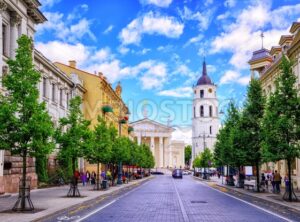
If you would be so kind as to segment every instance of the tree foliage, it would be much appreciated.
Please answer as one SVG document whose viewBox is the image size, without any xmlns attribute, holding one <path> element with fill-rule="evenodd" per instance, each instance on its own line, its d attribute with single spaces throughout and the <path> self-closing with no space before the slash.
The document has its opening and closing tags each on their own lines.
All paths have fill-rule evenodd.
<svg viewBox="0 0 300 222">
<path fill-rule="evenodd" d="M 265 161 L 270 161 L 287 160 L 288 168 L 289 181 L 291 181 L 291 163 L 294 158 L 299 158 L 300 154 L 300 146 L 299 142 L 300 138 L 300 99 L 297 93 L 296 84 L 296 77 L 293 72 L 292 69 L 293 64 L 283 54 L 280 66 L 281 73 L 275 81 L 276 87 L 275 92 L 271 94 L 267 104 L 267 106 L 263 121 L 263 133 L 264 139 L 262 142 L 262 154 Z M 288 198 L 291 202 L 292 199 L 292 189 L 289 185 Z"/>
<path fill-rule="evenodd" d="M 191 145 L 187 145 L 185 148 L 185 164 L 188 165 L 190 164 L 190 162 L 192 155 L 192 149 Z"/>
<path fill-rule="evenodd" d="M 227 112 L 227 115 L 225 119 L 224 126 L 220 129 L 218 134 L 217 135 L 217 140 L 215 145 L 214 154 L 214 162 L 216 166 L 220 166 L 227 165 L 233 166 L 236 165 L 236 156 L 240 155 L 238 150 L 235 149 L 235 147 L 233 139 L 234 132 L 236 131 L 236 127 L 240 118 L 240 114 L 238 110 L 233 101 L 230 101 Z"/>
<path fill-rule="evenodd" d="M 68 116 L 60 119 L 59 127 L 56 132 L 56 141 L 60 148 L 59 157 L 61 165 L 66 171 L 70 178 L 76 169 L 76 163 L 78 158 L 84 156 L 87 149 L 88 151 L 91 144 L 90 140 L 91 138 L 91 133 L 89 129 L 90 121 L 86 120 L 83 116 L 80 105 L 81 105 L 81 99 L 78 95 L 70 100 L 70 112 Z"/>
<path fill-rule="evenodd" d="M 39 92 L 37 86 L 41 78 L 41 74 L 35 70 L 32 58 L 32 40 L 23 34 L 18 40 L 18 46 L 15 59 L 9 59 L 7 63 L 9 67 L 9 74 L 3 78 L 3 86 L 7 92 L 6 96 L 0 95 L 0 149 L 6 149 L 11 151 L 12 155 L 16 154 L 22 156 L 23 160 L 23 165 L 22 186 L 25 187 L 25 182 L 27 170 L 27 157 L 45 158 L 54 149 L 54 144 L 52 141 L 53 131 L 53 125 L 44 103 L 39 103 Z M 25 210 L 25 190 L 22 195 L 21 210 Z"/>
</svg>

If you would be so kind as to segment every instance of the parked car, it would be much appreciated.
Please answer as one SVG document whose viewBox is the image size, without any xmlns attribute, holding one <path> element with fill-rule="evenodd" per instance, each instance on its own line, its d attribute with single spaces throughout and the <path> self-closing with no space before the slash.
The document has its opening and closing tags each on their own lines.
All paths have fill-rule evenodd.
<svg viewBox="0 0 300 222">
<path fill-rule="evenodd" d="M 178 178 L 182 179 L 183 178 L 183 174 L 181 169 L 175 169 L 174 171 L 173 169 L 172 176 L 174 178 Z"/>
<path fill-rule="evenodd" d="M 182 173 L 184 175 L 190 175 L 192 173 L 189 171 L 184 170 Z"/>
</svg>

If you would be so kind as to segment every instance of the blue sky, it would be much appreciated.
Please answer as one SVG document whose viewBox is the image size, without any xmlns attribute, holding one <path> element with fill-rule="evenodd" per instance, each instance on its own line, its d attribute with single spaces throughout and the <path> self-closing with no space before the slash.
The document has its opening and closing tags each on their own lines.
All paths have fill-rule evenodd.
<svg viewBox="0 0 300 222">
<path fill-rule="evenodd" d="M 227 98 L 233 98 L 242 105 L 250 73 L 247 62 L 250 58 L 253 50 L 261 48 L 260 32 L 264 32 L 264 46 L 268 48 L 277 45 L 282 34 L 287 34 L 292 22 L 300 19 L 300 5 L 298 0 L 178 0 L 75 0 L 71 1 L 55 0 L 41 0 L 42 6 L 41 10 L 48 19 L 47 23 L 38 26 L 35 39 L 37 48 L 53 61 L 66 62 L 75 58 L 79 68 L 92 72 L 102 72 L 114 86 L 120 80 L 123 88 L 123 99 L 132 111 L 131 120 L 137 120 L 143 117 L 143 106 L 147 106 L 149 117 L 165 124 L 169 118 L 173 124 L 185 129 L 183 134 L 190 135 L 190 130 L 192 107 L 192 88 L 201 74 L 203 57 L 206 57 L 209 75 L 218 86 L 218 95 L 221 106 L 225 106 Z"/>
</svg>

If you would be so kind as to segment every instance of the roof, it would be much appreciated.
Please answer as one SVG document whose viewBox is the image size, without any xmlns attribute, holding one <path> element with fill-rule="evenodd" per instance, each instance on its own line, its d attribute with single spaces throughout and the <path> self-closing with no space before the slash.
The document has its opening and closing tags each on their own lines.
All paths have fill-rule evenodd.
<svg viewBox="0 0 300 222">
<path fill-rule="evenodd" d="M 271 59 L 272 61 L 272 56 L 270 55 L 270 51 L 264 48 L 262 48 L 262 49 L 254 51 L 252 57 L 249 61 L 248 63 L 251 63 L 258 60 L 263 59 Z"/>
<path fill-rule="evenodd" d="M 293 23 L 290 29 L 290 33 L 294 34 L 300 27 L 300 22 L 293 22 Z"/>
<path fill-rule="evenodd" d="M 133 125 L 144 122 L 147 122 L 145 121 L 149 122 L 154 123 L 152 124 L 158 125 L 169 130 L 175 131 L 175 130 L 174 128 L 160 123 L 150 119 L 146 117 L 146 118 L 141 119 L 130 123 L 128 124 Z"/>
<path fill-rule="evenodd" d="M 271 51 L 270 49 L 270 54 L 273 55 L 277 52 L 281 52 L 282 49 L 281 46 L 272 46 Z"/>
<path fill-rule="evenodd" d="M 210 78 L 207 74 L 206 62 L 204 61 L 203 60 L 202 75 L 199 79 L 198 78 L 197 85 L 213 85 L 213 84 Z"/>
<path fill-rule="evenodd" d="M 287 41 L 290 41 L 290 43 L 293 39 L 293 35 L 282 35 L 280 39 L 279 44 L 282 45 Z"/>
</svg>

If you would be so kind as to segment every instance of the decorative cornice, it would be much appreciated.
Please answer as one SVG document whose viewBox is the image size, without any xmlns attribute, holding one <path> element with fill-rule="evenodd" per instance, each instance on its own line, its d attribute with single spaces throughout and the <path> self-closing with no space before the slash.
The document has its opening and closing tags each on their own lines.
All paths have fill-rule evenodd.
<svg viewBox="0 0 300 222">
<path fill-rule="evenodd" d="M 22 19 L 22 17 L 16 12 L 12 12 L 11 15 L 11 25 L 15 26 L 13 25 L 19 25 L 21 23 Z"/>
<path fill-rule="evenodd" d="M 3 10 L 4 12 L 7 8 L 7 4 L 2 0 L 0 0 L 0 14 Z"/>
</svg>

